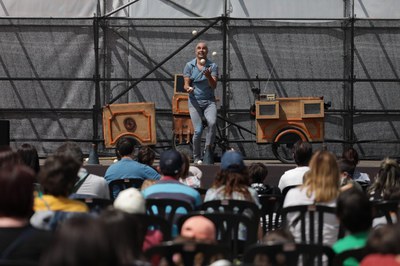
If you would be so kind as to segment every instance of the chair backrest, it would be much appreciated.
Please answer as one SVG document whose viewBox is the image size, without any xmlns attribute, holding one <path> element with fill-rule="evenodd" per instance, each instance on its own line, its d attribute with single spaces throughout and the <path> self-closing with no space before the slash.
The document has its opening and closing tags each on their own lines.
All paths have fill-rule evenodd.
<svg viewBox="0 0 400 266">
<path fill-rule="evenodd" d="M 204 202 L 200 207 L 200 209 L 206 211 L 225 212 L 240 213 L 244 213 L 249 215 L 256 220 L 259 221 L 260 213 L 260 211 L 257 205 L 253 202 L 242 200 L 224 199 L 226 200 L 215 200 Z"/>
<path fill-rule="evenodd" d="M 259 261 L 268 262 L 264 265 L 283 265 L 287 266 L 308 265 L 332 265 L 335 256 L 334 252 L 330 247 L 312 244 L 302 244 L 286 243 L 288 244 L 268 245 L 263 245 L 257 244 L 248 248 L 244 253 L 242 261 L 242 265 L 256 265 Z"/>
<path fill-rule="evenodd" d="M 110 193 L 110 198 L 113 202 L 114 201 L 120 191 L 132 187 L 139 189 L 142 185 L 144 181 L 144 179 L 138 178 L 122 178 L 124 179 L 119 179 L 113 180 L 108 184 Z"/>
<path fill-rule="evenodd" d="M 207 218 L 213 222 L 216 228 L 216 238 L 219 243 L 230 247 L 233 258 L 240 257 L 245 248 L 257 242 L 257 234 L 259 221 L 242 213 L 235 213 L 227 211 L 223 212 L 209 212 L 204 210 L 202 211 L 194 211 L 181 217 L 178 222 L 179 231 L 181 230 L 182 226 L 186 220 L 193 216 L 201 215 Z"/>
<path fill-rule="evenodd" d="M 285 197 L 289 190 L 298 186 L 299 185 L 292 185 L 285 187 L 282 191 L 283 201 Z"/>
<path fill-rule="evenodd" d="M 385 201 L 381 200 L 383 201 L 372 201 L 372 205 L 374 216 L 374 218 L 383 216 L 386 218 L 387 224 L 392 224 L 398 222 L 400 217 L 400 201 L 395 200 L 391 200 Z M 393 220 L 396 219 L 396 221 Z"/>
<path fill-rule="evenodd" d="M 99 214 L 102 210 L 113 204 L 112 200 L 100 198 L 82 197 L 76 197 L 75 199 L 83 202 L 88 206 L 91 213 Z"/>
<path fill-rule="evenodd" d="M 349 263 L 345 264 L 344 263 L 346 260 L 352 258 L 358 262 L 358 264 L 362 261 L 364 257 L 368 255 L 368 253 L 366 249 L 364 248 L 359 248 L 357 249 L 353 249 L 347 250 L 341 253 L 337 254 L 336 255 L 334 259 L 333 264 L 335 266 L 349 265 Z M 356 265 L 352 263 L 351 265 Z"/>
<path fill-rule="evenodd" d="M 268 232 L 276 229 L 280 228 L 281 224 L 281 212 L 283 201 L 283 195 L 269 195 L 265 194 L 263 195 L 259 195 L 259 201 L 262 206 L 260 213 L 260 217 L 264 235 Z"/>
<path fill-rule="evenodd" d="M 143 224 L 145 224 L 149 231 L 150 230 L 160 230 L 163 235 L 163 241 L 168 241 L 172 239 L 171 232 L 171 224 L 164 218 L 160 216 L 151 215 L 145 214 L 131 214 L 138 217 L 139 217 Z"/>
<path fill-rule="evenodd" d="M 146 198 L 146 206 L 147 214 L 151 215 L 160 216 L 167 220 L 172 226 L 172 234 L 174 237 L 178 233 L 176 224 L 178 220 L 181 216 L 194 211 L 194 207 L 189 203 L 185 201 L 181 200 L 174 199 L 160 198 Z"/>
<path fill-rule="evenodd" d="M 0 266 L 37 266 L 40 264 L 36 261 L 22 260 L 0 260 Z"/>
<path fill-rule="evenodd" d="M 174 254 L 180 254 L 181 262 L 182 265 L 209 265 L 215 260 L 221 259 L 229 257 L 230 252 L 229 248 L 223 245 L 215 244 L 211 244 L 199 243 L 192 241 L 188 241 L 181 243 L 176 243 L 169 241 L 156 246 L 154 246 L 145 251 L 145 256 L 152 262 L 154 258 L 159 259 L 165 259 L 166 265 L 176 265 L 173 260 Z"/>
<path fill-rule="evenodd" d="M 328 215 L 336 216 L 336 208 L 328 206 L 320 205 L 300 205 L 296 206 L 291 206 L 282 208 L 282 221 L 284 226 L 289 227 L 296 227 L 299 223 L 300 229 L 300 237 L 302 243 L 318 244 L 322 245 L 324 241 L 324 226 Z M 337 239 L 341 238 L 344 233 L 343 229 L 339 228 L 338 233 Z M 296 216 L 292 221 L 288 221 L 288 214 Z"/>
</svg>

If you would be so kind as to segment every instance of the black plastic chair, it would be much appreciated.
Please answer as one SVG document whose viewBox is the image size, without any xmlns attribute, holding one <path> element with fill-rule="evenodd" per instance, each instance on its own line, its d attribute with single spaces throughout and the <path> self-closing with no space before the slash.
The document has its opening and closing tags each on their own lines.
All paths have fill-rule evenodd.
<svg viewBox="0 0 400 266">
<path fill-rule="evenodd" d="M 258 206 L 253 202 L 243 200 L 239 200 L 228 199 L 224 200 L 215 200 L 204 202 L 200 207 L 200 209 L 205 211 L 226 212 L 224 211 L 235 213 L 245 213 L 251 215 L 251 217 L 257 221 L 259 221 L 260 215 L 260 210 Z"/>
<path fill-rule="evenodd" d="M 171 224 L 164 218 L 160 216 L 151 215 L 145 214 L 131 214 L 138 217 L 139 217 L 142 222 L 148 229 L 149 230 L 160 230 L 163 235 L 163 241 L 168 241 L 172 239 L 171 230 Z"/>
<path fill-rule="evenodd" d="M 209 212 L 204 210 L 202 211 L 194 211 L 181 217 L 178 222 L 178 227 L 181 231 L 182 226 L 187 219 L 194 216 L 201 215 L 207 218 L 213 222 L 216 228 L 216 238 L 218 243 L 229 246 L 232 254 L 232 258 L 239 258 L 243 253 L 245 248 L 257 242 L 257 235 L 259 222 L 253 218 L 251 218 L 242 213 L 235 213 L 227 211 L 223 212 Z M 245 237 L 241 236 L 243 230 L 246 232 Z"/>
<path fill-rule="evenodd" d="M 214 261 L 214 260 L 228 258 L 230 253 L 229 248 L 225 246 L 217 244 L 210 244 L 200 243 L 192 241 L 188 241 L 183 243 L 176 243 L 169 241 L 156 246 L 154 246 L 145 251 L 145 256 L 151 261 L 155 259 L 165 259 L 167 265 L 177 265 L 173 262 L 173 258 L 175 254 L 180 254 L 182 261 L 182 265 L 208 265 Z"/>
<path fill-rule="evenodd" d="M 265 194 L 263 195 L 259 195 L 259 201 L 262 206 L 260 213 L 261 222 L 264 235 L 268 232 L 275 230 L 281 227 L 281 213 L 283 201 L 283 195 L 271 195 Z"/>
<path fill-rule="evenodd" d="M 297 206 L 291 206 L 282 208 L 282 221 L 284 226 L 289 227 L 295 226 L 300 222 L 300 226 L 301 242 L 303 243 L 318 244 L 323 245 L 324 231 L 323 232 L 325 216 L 328 215 L 332 215 L 336 218 L 336 208 L 322 205 L 299 205 Z M 289 224 L 287 217 L 289 213 L 293 214 L 297 213 L 298 214 L 294 220 Z M 338 239 L 344 236 L 344 229 L 340 226 L 338 233 Z"/>
<path fill-rule="evenodd" d="M 260 261 L 267 262 L 261 265 L 280 265 L 291 266 L 303 265 L 323 265 L 324 260 L 326 260 L 326 265 L 332 265 L 335 256 L 334 252 L 330 247 L 312 244 L 302 244 L 286 243 L 288 244 L 270 245 L 261 245 L 257 244 L 250 247 L 244 253 L 242 261 L 244 265 L 257 265 Z"/>
<path fill-rule="evenodd" d="M 398 222 L 400 218 L 400 201 L 395 200 L 391 200 L 385 201 L 381 200 L 383 201 L 372 201 L 372 206 L 374 215 L 374 219 L 375 218 L 383 216 L 386 218 L 387 224 L 392 224 Z M 398 221 L 393 221 L 395 220 L 392 218 L 394 218 Z"/>
<path fill-rule="evenodd" d="M 80 197 L 75 198 L 75 199 L 83 202 L 88 206 L 91 213 L 99 214 L 102 210 L 113 204 L 112 200 L 99 198 L 84 197 L 82 198 Z"/>
<path fill-rule="evenodd" d="M 0 266 L 39 266 L 39 263 L 35 261 L 23 260 L 0 260 Z"/>
<path fill-rule="evenodd" d="M 356 260 L 359 264 L 363 259 L 363 258 L 367 256 L 369 254 L 368 253 L 365 248 L 360 248 L 356 249 L 353 249 L 345 251 L 336 255 L 334 259 L 333 264 L 335 266 L 342 266 L 347 259 L 352 258 Z"/>
<path fill-rule="evenodd" d="M 146 198 L 146 206 L 147 214 L 150 215 L 160 216 L 167 220 L 171 224 L 172 228 L 172 235 L 174 236 L 178 234 L 177 227 L 177 221 L 181 216 L 194 211 L 194 207 L 189 203 L 185 201 L 181 200 L 174 199 L 160 198 Z"/>
<path fill-rule="evenodd" d="M 110 198 L 113 202 L 114 201 L 120 191 L 132 187 L 136 188 L 140 190 L 141 187 L 144 181 L 144 179 L 138 178 L 122 178 L 124 179 L 119 179 L 113 180 L 108 184 L 110 193 Z"/>
</svg>

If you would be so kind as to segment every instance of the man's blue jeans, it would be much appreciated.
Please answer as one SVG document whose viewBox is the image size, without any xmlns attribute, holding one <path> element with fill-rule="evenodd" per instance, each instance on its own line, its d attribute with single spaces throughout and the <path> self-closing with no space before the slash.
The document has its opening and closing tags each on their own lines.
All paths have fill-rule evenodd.
<svg viewBox="0 0 400 266">
<path fill-rule="evenodd" d="M 217 109 L 215 101 L 205 100 L 194 100 L 189 97 L 189 110 L 194 130 L 193 140 L 193 157 L 195 161 L 201 159 L 202 152 L 201 151 L 201 140 L 203 131 L 203 127 L 201 115 L 203 115 L 207 121 L 207 125 L 209 125 L 205 128 L 206 134 L 206 140 L 205 145 L 213 145 L 215 139 L 216 131 Z"/>
</svg>

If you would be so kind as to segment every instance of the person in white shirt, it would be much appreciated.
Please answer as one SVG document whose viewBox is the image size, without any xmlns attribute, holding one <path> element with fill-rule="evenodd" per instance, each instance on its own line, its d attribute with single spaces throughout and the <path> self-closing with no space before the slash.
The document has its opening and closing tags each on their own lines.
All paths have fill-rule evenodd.
<svg viewBox="0 0 400 266">
<path fill-rule="evenodd" d="M 297 167 L 293 169 L 286 171 L 280 178 L 278 186 L 281 191 L 283 191 L 285 187 L 303 184 L 303 177 L 306 172 L 310 169 L 308 165 L 313 153 L 311 144 L 300 140 L 294 144 L 293 150 L 293 154 Z"/>
<path fill-rule="evenodd" d="M 283 206 L 284 207 L 304 205 L 323 205 L 332 207 L 336 207 L 336 200 L 339 194 L 339 187 L 340 175 L 338 166 L 335 155 L 327 151 L 317 151 L 312 158 L 310 162 L 310 172 L 308 173 L 303 185 L 297 187 L 289 190 L 285 198 Z M 323 244 L 326 245 L 331 246 L 338 240 L 339 222 L 334 214 L 324 214 L 323 235 Z M 301 241 L 301 230 L 298 213 L 294 212 L 288 214 L 287 219 L 289 228 L 295 238 L 296 243 Z M 306 225 L 309 225 L 308 216 L 306 218 Z M 305 240 L 308 241 L 310 235 L 308 235 Z M 314 228 L 318 228 L 316 224 Z M 306 233 L 308 230 L 306 227 Z"/>
</svg>

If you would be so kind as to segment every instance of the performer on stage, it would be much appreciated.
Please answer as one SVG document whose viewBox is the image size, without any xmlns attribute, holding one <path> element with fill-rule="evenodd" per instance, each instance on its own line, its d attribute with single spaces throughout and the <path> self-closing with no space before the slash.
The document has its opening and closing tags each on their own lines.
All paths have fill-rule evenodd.
<svg viewBox="0 0 400 266">
<path fill-rule="evenodd" d="M 213 164 L 213 146 L 215 138 L 217 114 L 217 110 L 214 91 L 217 86 L 218 66 L 207 58 L 208 50 L 207 44 L 205 42 L 201 42 L 196 45 L 195 52 L 196 58 L 195 58 L 186 64 L 183 72 L 184 78 L 184 88 L 189 94 L 189 110 L 194 129 L 193 142 L 193 158 L 195 164 L 202 164 L 201 139 L 203 130 L 206 126 L 206 137 L 204 157 L 204 164 Z"/>
</svg>

